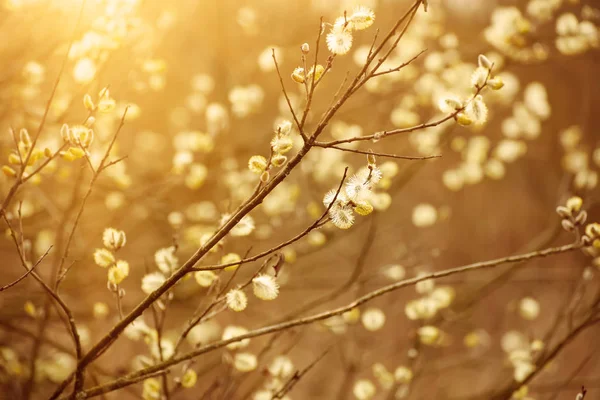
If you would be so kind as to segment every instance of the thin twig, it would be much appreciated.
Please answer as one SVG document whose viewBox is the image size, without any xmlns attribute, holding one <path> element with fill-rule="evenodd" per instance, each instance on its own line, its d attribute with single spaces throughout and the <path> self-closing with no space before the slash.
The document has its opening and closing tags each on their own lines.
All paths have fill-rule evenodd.
<svg viewBox="0 0 600 400">
<path fill-rule="evenodd" d="M 334 145 L 328 146 L 323 146 L 319 144 L 315 144 L 316 147 L 330 148 L 346 152 L 361 154 L 372 155 L 381 157 L 386 158 L 400 159 L 407 160 L 425 160 L 437 158 L 443 157 L 441 155 L 419 156 L 405 156 L 387 153 L 376 152 L 345 148 Z"/>
<path fill-rule="evenodd" d="M 286 394 L 292 390 L 292 389 L 306 373 L 307 373 L 320 361 L 328 354 L 332 347 L 329 347 L 307 366 L 301 371 L 296 371 L 293 375 L 283 386 L 280 390 L 273 395 L 272 399 L 282 399 Z"/>
<path fill-rule="evenodd" d="M 295 122 L 301 136 L 305 142 L 307 139 L 306 135 L 304 132 L 294 110 L 286 90 L 285 86 L 279 67 L 276 57 L 275 53 L 275 49 L 272 49 L 272 56 L 276 69 L 279 79 L 282 91 L 286 100 L 289 109 Z"/>
<path fill-rule="evenodd" d="M 48 249 L 38 260 L 31 268 L 20 277 L 14 281 L 4 286 L 0 287 L 0 292 L 4 291 L 19 283 L 20 281 L 24 279 L 33 272 L 36 267 L 41 263 L 48 254 L 52 248 L 52 244 Z"/>
</svg>

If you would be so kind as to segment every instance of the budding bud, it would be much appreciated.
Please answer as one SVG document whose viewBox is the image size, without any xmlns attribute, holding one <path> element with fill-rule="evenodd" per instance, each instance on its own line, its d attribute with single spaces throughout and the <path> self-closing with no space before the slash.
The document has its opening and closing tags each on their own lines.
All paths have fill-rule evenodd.
<svg viewBox="0 0 600 400">
<path fill-rule="evenodd" d="M 272 166 L 278 167 L 282 166 L 287 161 L 287 157 L 284 155 L 280 154 L 276 154 L 272 157 L 271 162 L 274 165 Z"/>
<path fill-rule="evenodd" d="M 95 123 L 96 119 L 94 116 L 90 116 L 85 122 L 84 125 L 88 127 L 91 127 Z"/>
<path fill-rule="evenodd" d="M 265 171 L 261 174 L 260 178 L 261 182 L 265 183 L 269 180 L 270 176 L 269 171 Z"/>
<path fill-rule="evenodd" d="M 375 166 L 376 164 L 376 158 L 374 154 L 368 154 L 367 157 L 367 162 L 369 166 Z"/>
<path fill-rule="evenodd" d="M 585 211 L 583 211 L 579 213 L 575 219 L 575 223 L 578 225 L 583 225 L 585 222 L 587 218 L 587 212 Z"/>
<path fill-rule="evenodd" d="M 572 196 L 574 197 L 569 198 L 566 203 L 566 207 L 573 213 L 579 212 L 581 209 L 583 202 L 581 198 L 577 196 Z"/>
<path fill-rule="evenodd" d="M 8 158 L 9 163 L 17 165 L 21 163 L 20 157 L 16 154 L 15 153 L 11 153 Z"/>
<path fill-rule="evenodd" d="M 316 82 L 320 79 L 323 74 L 325 70 L 325 68 L 321 65 L 319 64 L 315 67 L 317 68 L 311 68 L 308 75 L 310 79 L 310 76 L 311 78 L 314 72 L 314 81 Z"/>
<path fill-rule="evenodd" d="M 563 206 L 559 206 L 556 208 L 556 212 L 563 218 L 569 218 L 573 215 L 571 215 L 571 211 L 567 208 Z"/>
<path fill-rule="evenodd" d="M 4 166 L 2 166 L 2 171 L 6 177 L 15 177 L 16 175 L 16 171 L 10 167 L 6 165 Z"/>
<path fill-rule="evenodd" d="M 291 76 L 292 79 L 296 82 L 301 84 L 305 82 L 305 76 L 304 69 L 300 67 L 296 67 L 298 68 L 295 68 Z"/>
<path fill-rule="evenodd" d="M 500 90 L 504 85 L 504 84 L 503 80 L 499 77 L 495 77 L 491 79 L 489 79 L 487 84 L 489 85 L 492 90 Z"/>
<path fill-rule="evenodd" d="M 60 131 L 61 137 L 62 137 L 64 141 L 69 142 L 71 138 L 70 136 L 70 132 L 69 128 L 67 124 L 63 124 Z"/>
<path fill-rule="evenodd" d="M 304 43 L 303 45 L 302 43 L 301 50 L 303 54 L 308 54 L 310 50 L 309 44 L 308 43 Z"/>
<path fill-rule="evenodd" d="M 464 113 L 460 113 L 456 116 L 456 120 L 460 125 L 465 126 L 471 125 L 473 122 L 471 118 L 467 115 Z"/>
<path fill-rule="evenodd" d="M 24 128 L 20 130 L 20 140 L 27 148 L 31 147 L 32 144 L 31 139 L 27 130 L 27 129 Z"/>
<path fill-rule="evenodd" d="M 88 94 L 86 94 L 83 99 L 83 103 L 85 108 L 89 111 L 93 111 L 95 107 L 94 103 L 90 95 Z"/>
<path fill-rule="evenodd" d="M 561 222 L 563 229 L 564 229 L 568 232 L 569 232 L 573 231 L 574 227 L 574 225 L 570 220 L 564 219 Z"/>
<path fill-rule="evenodd" d="M 478 57 L 478 62 L 479 66 L 484 68 L 488 69 L 488 70 L 492 68 L 493 64 L 485 55 L 481 54 Z"/>
</svg>

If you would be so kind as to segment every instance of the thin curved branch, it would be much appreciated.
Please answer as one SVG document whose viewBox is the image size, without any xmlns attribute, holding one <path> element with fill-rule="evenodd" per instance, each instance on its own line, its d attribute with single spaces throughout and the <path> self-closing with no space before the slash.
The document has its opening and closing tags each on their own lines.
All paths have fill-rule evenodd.
<svg viewBox="0 0 600 400">
<path fill-rule="evenodd" d="M 16 247 L 22 266 L 29 271 L 31 275 L 35 278 L 48 294 L 56 303 L 58 308 L 62 310 L 67 317 L 67 324 L 74 342 L 75 348 L 75 352 L 78 358 L 81 357 L 82 351 L 80 338 L 75 323 L 74 317 L 71 311 L 64 301 L 60 297 L 51 287 L 47 285 L 44 281 L 36 272 L 29 269 L 15 232 L 8 218 L 3 213 L 3 217 L 9 228 L 10 234 Z"/>
<path fill-rule="evenodd" d="M 4 286 L 0 287 L 0 292 L 4 291 L 14 286 L 24 279 L 32 273 L 33 273 L 36 267 L 41 264 L 41 263 L 48 254 L 52 248 L 54 246 L 50 246 L 47 251 L 43 254 L 33 266 L 20 277 L 14 281 Z"/>
<path fill-rule="evenodd" d="M 359 154 L 372 155 L 385 158 L 389 158 L 407 160 L 426 160 L 430 159 L 439 158 L 443 155 L 418 156 L 406 156 L 387 153 L 376 152 L 345 148 L 334 145 L 328 146 L 324 146 L 319 144 L 315 144 L 316 147 L 329 148 L 335 149 L 341 151 L 354 153 Z"/>
<path fill-rule="evenodd" d="M 411 127 L 380 131 L 370 135 L 330 141 L 326 142 L 314 141 L 314 146 L 325 147 L 330 147 L 341 144 L 362 141 L 380 140 L 387 137 L 399 134 L 413 132 L 419 130 L 435 127 L 457 117 L 458 114 L 464 111 L 469 104 L 487 87 L 487 83 L 491 76 L 492 67 L 489 71 L 485 81 L 483 85 L 477 89 L 470 99 L 460 108 L 448 115 L 437 120 L 431 122 L 419 124 Z"/>
<path fill-rule="evenodd" d="M 304 141 L 308 140 L 304 132 L 301 124 L 297 117 L 290 100 L 286 90 L 284 82 L 280 71 L 279 66 L 275 53 L 275 49 L 272 49 L 272 56 L 279 79 L 281 88 L 285 99 L 289 109 L 295 122 L 300 134 Z"/>
<path fill-rule="evenodd" d="M 383 287 L 369 293 L 344 306 L 309 316 L 256 329 L 231 339 L 218 341 L 201 347 L 186 354 L 135 372 L 113 381 L 78 393 L 81 399 L 89 398 L 113 391 L 129 385 L 139 378 L 156 372 L 214 350 L 227 346 L 228 344 L 281 331 L 298 326 L 306 325 L 327 319 L 334 316 L 342 314 L 383 295 L 405 287 L 412 286 L 427 279 L 435 279 L 476 270 L 485 269 L 508 263 L 513 263 L 577 250 L 583 247 L 581 243 L 576 243 L 558 247 L 554 247 L 529 253 L 470 264 L 400 281 Z"/>
</svg>

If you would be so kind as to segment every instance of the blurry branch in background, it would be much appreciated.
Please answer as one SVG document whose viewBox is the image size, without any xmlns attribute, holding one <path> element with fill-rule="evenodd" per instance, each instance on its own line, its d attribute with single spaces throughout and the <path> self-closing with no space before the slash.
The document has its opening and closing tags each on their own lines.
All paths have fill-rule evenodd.
<svg viewBox="0 0 600 400">
<path fill-rule="evenodd" d="M 27 262 L 24 251 L 18 240 L 14 229 L 9 219 L 3 213 L 3 217 L 10 230 L 10 234 L 17 249 L 17 252 L 20 258 L 23 268 L 31 272 L 31 274 L 54 301 L 60 316 L 60 309 L 65 313 L 67 318 L 65 322 L 74 342 L 75 351 L 77 358 L 81 357 L 82 352 L 80 339 L 71 310 L 55 291 L 55 290 L 48 286 L 38 274 L 27 267 Z M 50 249 L 48 249 L 47 254 Z"/>
<path fill-rule="evenodd" d="M 398 159 L 407 160 L 425 160 L 437 158 L 443 157 L 441 155 L 421 156 L 408 156 L 398 155 L 387 153 L 376 152 L 370 151 L 365 151 L 340 147 L 334 145 L 328 146 L 317 144 L 316 143 L 316 147 L 330 148 L 342 151 L 359 154 L 371 155 L 386 158 Z"/>
<path fill-rule="evenodd" d="M 302 314 L 315 308 L 328 303 L 342 295 L 355 285 L 362 272 L 368 258 L 368 254 L 375 240 L 377 228 L 376 227 L 375 216 L 369 223 L 368 232 L 355 263 L 351 274 L 345 282 L 331 292 L 308 302 L 285 316 L 282 320 L 288 320 L 288 319 Z"/>
<path fill-rule="evenodd" d="M 22 275 L 14 281 L 8 284 L 1 287 L 0 288 L 0 292 L 4 291 L 11 288 L 12 287 L 17 284 L 28 276 L 29 276 L 29 274 L 33 273 L 36 267 L 41 264 L 41 263 L 46 257 L 52 248 L 52 246 L 50 246 L 46 252 L 40 257 L 36 263 L 32 266 Z"/>
<path fill-rule="evenodd" d="M 555 346 L 549 351 L 547 355 L 541 357 L 541 359 L 536 362 L 536 370 L 527 376 L 523 382 L 512 382 L 498 393 L 491 396 L 490 400 L 509 400 L 517 389 L 522 386 L 526 385 L 530 382 L 553 360 L 574 340 L 587 329 L 600 323 L 600 319 L 597 312 L 596 314 L 585 319 L 580 323 L 571 331 Z"/>
<path fill-rule="evenodd" d="M 296 371 L 288 381 L 284 383 L 283 387 L 279 391 L 274 394 L 273 399 L 282 399 L 300 380 L 307 373 L 323 358 L 327 355 L 331 348 L 329 348 L 323 352 L 312 362 L 306 367 L 300 371 Z"/>
</svg>

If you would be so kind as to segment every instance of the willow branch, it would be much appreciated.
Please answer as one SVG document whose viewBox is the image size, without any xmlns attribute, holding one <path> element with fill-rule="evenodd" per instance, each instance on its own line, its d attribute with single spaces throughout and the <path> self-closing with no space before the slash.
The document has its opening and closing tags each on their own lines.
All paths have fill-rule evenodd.
<svg viewBox="0 0 600 400">
<path fill-rule="evenodd" d="M 57 304 L 57 308 L 61 309 L 66 314 L 68 327 L 74 342 L 76 355 L 80 357 L 82 353 L 80 340 L 73 315 L 69 308 L 55 291 L 45 283 L 43 279 L 38 274 L 27 267 L 27 263 L 22 249 L 19 245 L 19 243 L 12 225 L 5 214 L 3 217 L 9 228 L 10 234 L 16 247 L 22 266 L 29 271 L 29 272 L 55 302 Z"/>
<path fill-rule="evenodd" d="M 151 374 L 182 362 L 242 340 L 257 337 L 324 320 L 334 316 L 342 314 L 383 295 L 405 287 L 412 286 L 427 279 L 436 279 L 477 270 L 485 269 L 508 263 L 514 263 L 531 259 L 546 257 L 552 255 L 569 252 L 582 248 L 582 244 L 577 243 L 556 247 L 549 248 L 539 251 L 470 264 L 400 281 L 380 288 L 365 295 L 342 307 L 305 317 L 256 329 L 237 337 L 208 344 L 181 356 L 173 358 L 165 362 L 132 373 L 109 383 L 83 391 L 78 394 L 82 398 L 88 398 L 116 390 L 129 385 L 136 379 Z"/>
<path fill-rule="evenodd" d="M 52 248 L 54 246 L 50 246 L 47 251 L 43 254 L 33 266 L 20 277 L 14 281 L 4 286 L 0 287 L 0 292 L 4 291 L 14 286 L 24 279 L 32 273 L 33 273 L 35 269 L 44 259 L 48 254 Z"/>
<path fill-rule="evenodd" d="M 334 145 L 328 146 L 321 145 L 317 143 L 314 146 L 324 148 L 330 148 L 335 149 L 341 151 L 354 153 L 359 154 L 372 155 L 381 157 L 385 158 L 389 158 L 407 160 L 425 160 L 443 157 L 441 155 L 419 156 L 406 156 L 387 153 L 376 152 L 345 148 Z"/>
<path fill-rule="evenodd" d="M 278 392 L 273 395 L 272 399 L 282 399 L 288 392 L 292 390 L 295 385 L 320 361 L 326 356 L 331 349 L 331 347 L 320 354 L 320 355 L 301 371 L 296 371 L 291 378 L 288 379 L 288 380 Z"/>
<path fill-rule="evenodd" d="M 362 141 L 380 140 L 387 137 L 404 133 L 408 133 L 438 126 L 452 119 L 455 119 L 459 113 L 463 112 L 470 103 L 487 87 L 487 83 L 491 75 L 491 69 L 490 69 L 483 85 L 477 88 L 475 92 L 470 99 L 461 107 L 446 116 L 434 121 L 417 125 L 411 127 L 380 131 L 370 135 L 337 140 L 325 142 L 315 141 L 313 145 L 321 147 L 330 147 L 341 144 Z"/>
<path fill-rule="evenodd" d="M 297 117 L 290 100 L 282 77 L 276 57 L 274 48 L 272 50 L 272 56 L 276 69 L 279 78 L 280 84 L 284 97 L 286 100 L 289 109 L 295 122 L 301 136 L 305 142 L 307 139 L 306 135 L 304 132 L 301 124 Z"/>
</svg>

